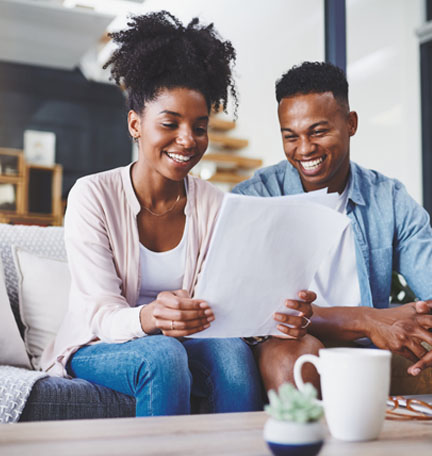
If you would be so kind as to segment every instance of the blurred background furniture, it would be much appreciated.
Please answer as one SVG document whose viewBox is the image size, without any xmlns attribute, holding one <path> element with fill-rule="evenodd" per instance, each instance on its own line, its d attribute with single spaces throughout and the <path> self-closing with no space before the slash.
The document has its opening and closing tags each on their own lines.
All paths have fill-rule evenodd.
<svg viewBox="0 0 432 456">
<path fill-rule="evenodd" d="M 61 226 L 63 221 L 62 190 L 62 166 L 57 164 L 50 166 L 43 166 L 26 163 L 22 150 L 4 148 L 0 148 L 0 223 L 28 224 Z"/>
</svg>

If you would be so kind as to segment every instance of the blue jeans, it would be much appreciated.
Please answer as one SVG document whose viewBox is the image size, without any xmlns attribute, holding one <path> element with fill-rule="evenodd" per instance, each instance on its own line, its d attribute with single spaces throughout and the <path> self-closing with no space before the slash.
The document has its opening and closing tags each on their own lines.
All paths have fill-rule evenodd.
<svg viewBox="0 0 432 456">
<path fill-rule="evenodd" d="M 260 377 L 251 350 L 241 339 L 188 339 L 180 340 L 162 335 L 151 335 L 119 344 L 102 343 L 83 347 L 74 354 L 68 365 L 68 371 L 72 376 L 105 386 L 122 393 L 136 397 L 136 416 L 189 414 L 191 394 L 207 401 L 210 412 L 234 412 L 262 410 Z"/>
</svg>

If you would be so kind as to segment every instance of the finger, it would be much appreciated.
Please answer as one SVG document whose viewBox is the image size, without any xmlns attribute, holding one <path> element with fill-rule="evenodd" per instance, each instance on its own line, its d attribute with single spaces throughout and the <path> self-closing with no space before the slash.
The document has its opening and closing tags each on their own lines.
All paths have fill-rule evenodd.
<svg viewBox="0 0 432 456">
<path fill-rule="evenodd" d="M 302 316 L 298 316 L 281 313 L 280 314 L 279 312 L 274 314 L 274 319 L 279 322 L 284 324 L 292 328 L 299 328 L 303 329 L 303 328 L 307 323 L 304 317 Z"/>
<path fill-rule="evenodd" d="M 191 297 L 188 291 L 183 289 L 179 289 L 181 290 L 176 290 L 172 292 L 175 295 L 181 298 L 191 299 Z M 210 308 L 210 307 L 206 301 L 198 299 L 193 299 L 193 301 L 198 301 L 201 303 L 201 307 L 204 308 Z"/>
<path fill-rule="evenodd" d="M 417 321 L 424 329 L 428 329 L 432 328 L 432 315 L 418 315 L 417 317 Z"/>
<path fill-rule="evenodd" d="M 172 330 L 170 326 L 170 328 L 166 330 L 162 330 L 162 334 L 172 337 L 185 337 L 192 334 L 199 332 L 210 327 L 209 323 L 206 324 L 199 324 L 195 326 L 184 329 L 177 329 L 175 326 Z"/>
<path fill-rule="evenodd" d="M 156 319 L 156 326 L 160 329 L 166 332 L 179 331 L 194 329 L 205 326 L 211 324 L 207 319 L 203 318 L 204 319 L 198 319 L 187 321 L 168 320 L 162 319 Z"/>
<path fill-rule="evenodd" d="M 177 289 L 179 290 L 175 290 L 171 292 L 176 296 L 183 298 L 191 298 L 191 297 L 188 291 L 184 289 Z"/>
<path fill-rule="evenodd" d="M 430 351 L 414 364 L 408 368 L 407 372 L 411 375 L 416 376 L 420 374 L 425 368 L 432 367 L 432 351 Z"/>
<path fill-rule="evenodd" d="M 317 298 L 317 296 L 315 292 L 308 290 L 301 290 L 298 294 L 299 298 L 304 301 L 311 302 L 315 301 Z"/>
<path fill-rule="evenodd" d="M 419 301 L 415 302 L 415 308 L 417 313 L 422 314 L 432 314 L 432 301 L 430 300 L 428 301 Z"/>
<path fill-rule="evenodd" d="M 172 320 L 177 321 L 186 321 L 204 318 L 210 321 L 214 320 L 214 315 L 211 309 L 190 310 L 174 309 L 168 307 L 162 306 L 156 306 L 153 312 L 154 317 L 170 321 Z"/>
<path fill-rule="evenodd" d="M 295 300 L 286 300 L 284 305 L 288 308 L 298 311 L 301 315 L 308 317 L 308 318 L 312 316 L 313 312 L 312 305 L 308 302 L 301 301 Z"/>
<path fill-rule="evenodd" d="M 171 292 L 162 292 L 158 294 L 156 301 L 167 307 L 175 309 L 194 310 L 203 309 L 207 309 L 209 308 L 208 304 L 204 301 L 199 299 L 195 299 L 178 296 Z"/>
<path fill-rule="evenodd" d="M 306 329 L 294 328 L 290 328 L 283 324 L 277 324 L 277 329 L 282 333 L 296 339 L 303 337 L 306 333 Z"/>
</svg>

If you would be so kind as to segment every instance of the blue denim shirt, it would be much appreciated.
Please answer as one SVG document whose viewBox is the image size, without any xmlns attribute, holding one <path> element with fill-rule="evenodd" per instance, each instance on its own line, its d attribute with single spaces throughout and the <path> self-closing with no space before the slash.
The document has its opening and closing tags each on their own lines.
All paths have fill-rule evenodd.
<svg viewBox="0 0 432 456">
<path fill-rule="evenodd" d="M 347 215 L 351 220 L 355 238 L 356 257 L 362 305 L 380 308 L 388 307 L 391 283 L 392 270 L 396 270 L 403 275 L 414 292 L 421 299 L 432 299 L 432 232 L 428 213 L 410 197 L 402 183 L 395 179 L 389 178 L 375 171 L 363 168 L 351 161 L 348 195 Z M 233 189 L 233 193 L 261 196 L 277 196 L 304 193 L 298 171 L 285 159 L 278 164 L 259 170 L 252 178 L 239 184 Z"/>
</svg>

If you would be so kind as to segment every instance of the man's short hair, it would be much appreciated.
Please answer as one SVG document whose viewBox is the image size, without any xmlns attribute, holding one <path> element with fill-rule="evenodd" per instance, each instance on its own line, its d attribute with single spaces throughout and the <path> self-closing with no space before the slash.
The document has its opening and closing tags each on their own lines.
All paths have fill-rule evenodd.
<svg viewBox="0 0 432 456">
<path fill-rule="evenodd" d="M 330 63 L 324 62 L 304 62 L 300 65 L 294 66 L 284 74 L 276 83 L 276 98 L 278 103 L 284 98 L 302 94 L 331 92 L 336 100 L 348 107 L 349 106 L 348 97 L 348 83 L 344 71 L 338 67 Z"/>
</svg>

